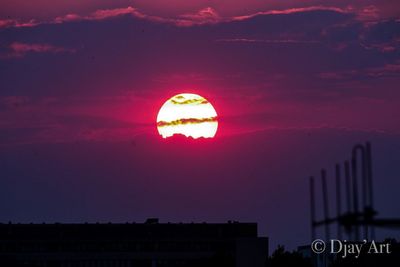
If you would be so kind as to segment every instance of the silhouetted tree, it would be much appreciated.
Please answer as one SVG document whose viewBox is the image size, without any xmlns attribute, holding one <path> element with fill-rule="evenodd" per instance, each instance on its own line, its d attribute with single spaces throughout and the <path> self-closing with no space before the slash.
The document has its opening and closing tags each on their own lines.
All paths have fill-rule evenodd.
<svg viewBox="0 0 400 267">
<path fill-rule="evenodd" d="M 285 250 L 284 246 L 278 245 L 277 249 L 276 249 L 268 259 L 267 264 L 267 266 L 272 267 L 312 267 L 311 259 L 307 258 L 305 258 L 299 253 L 295 251 L 291 252 L 285 251 Z"/>
</svg>

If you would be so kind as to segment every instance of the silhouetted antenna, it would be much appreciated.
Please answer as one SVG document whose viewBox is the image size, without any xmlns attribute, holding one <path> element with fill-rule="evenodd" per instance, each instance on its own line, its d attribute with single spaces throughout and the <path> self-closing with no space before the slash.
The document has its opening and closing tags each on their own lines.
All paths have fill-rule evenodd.
<svg viewBox="0 0 400 267">
<path fill-rule="evenodd" d="M 336 176 L 336 202 L 337 218 L 339 218 L 341 214 L 341 191 L 340 172 L 340 165 L 338 164 L 337 163 L 335 168 Z M 338 223 L 337 234 L 339 239 L 343 238 L 342 237 L 341 225 L 339 224 Z"/>
<path fill-rule="evenodd" d="M 345 167 L 345 176 L 346 190 L 346 194 L 347 210 L 350 214 L 351 210 L 351 184 L 350 169 L 350 165 L 349 161 L 345 161 L 344 165 Z"/>
<path fill-rule="evenodd" d="M 358 195 L 357 176 L 357 162 L 355 157 L 353 155 L 352 162 L 352 179 L 353 185 L 352 183 L 353 191 L 353 211 L 355 216 L 358 216 L 359 212 L 358 207 Z M 354 237 L 356 241 L 359 240 L 359 226 L 357 223 L 355 226 L 354 232 L 355 236 Z"/>
<path fill-rule="evenodd" d="M 371 146 L 369 142 L 366 142 L 366 161 L 367 171 L 366 169 L 368 180 L 368 197 L 369 195 L 368 202 L 368 207 L 370 214 L 370 218 L 367 219 L 373 219 L 374 214 L 373 193 L 372 174 L 372 155 Z M 375 239 L 375 230 L 374 226 L 371 226 L 371 239 Z"/>
<path fill-rule="evenodd" d="M 363 145 L 359 144 L 355 146 L 354 147 L 352 153 L 353 160 L 357 163 L 357 152 L 359 151 L 361 155 L 361 182 L 362 194 L 361 198 L 362 202 L 362 215 L 364 220 L 366 220 L 368 216 L 369 204 L 369 200 L 370 200 L 368 191 L 369 180 L 367 168 L 368 168 L 366 149 Z M 364 234 L 364 239 L 368 239 L 368 224 L 364 224 L 363 226 Z M 359 178 L 355 176 L 355 180 Z M 357 166 L 355 166 L 356 171 L 357 170 Z M 357 174 L 357 172 L 354 173 Z"/>
<path fill-rule="evenodd" d="M 321 170 L 322 199 L 323 203 L 324 219 L 319 221 L 316 217 L 315 206 L 316 201 L 315 196 L 315 183 L 313 175 L 310 178 L 310 195 L 311 217 L 311 236 L 314 241 L 316 234 L 316 228 L 320 226 L 325 226 L 325 233 L 327 241 L 330 237 L 330 224 L 334 223 L 338 223 L 337 234 L 340 239 L 342 238 L 342 228 L 346 230 L 350 240 L 360 241 L 360 227 L 363 227 L 364 231 L 363 235 L 365 239 L 370 240 L 375 238 L 374 226 L 385 227 L 400 228 L 400 219 L 396 218 L 383 218 L 375 219 L 377 213 L 374 209 L 373 198 L 372 167 L 372 157 L 371 146 L 368 141 L 365 145 L 358 144 L 353 147 L 351 157 L 351 163 L 347 159 L 344 163 L 344 176 L 346 207 L 347 211 L 342 214 L 341 169 L 338 163 L 335 168 L 336 174 L 336 217 L 330 218 L 329 213 L 327 173 L 325 169 Z M 359 189 L 358 170 L 360 170 L 361 178 L 360 182 L 362 207 L 360 211 L 359 202 Z M 357 163 L 361 160 L 361 164 Z"/>
<path fill-rule="evenodd" d="M 373 207 L 373 202 L 372 177 L 372 163 L 371 146 L 369 142 L 366 142 L 366 152 L 367 172 L 368 182 L 368 186 L 369 192 L 368 190 L 369 198 L 368 204 L 372 209 Z"/>
<path fill-rule="evenodd" d="M 322 188 L 323 198 L 324 215 L 325 219 L 325 230 L 326 240 L 328 240 L 330 239 L 330 235 L 329 222 L 328 224 L 329 218 L 329 213 L 328 196 L 326 178 L 326 172 L 323 168 L 321 171 Z"/>
<path fill-rule="evenodd" d="M 347 159 L 344 163 L 345 171 L 345 178 L 346 196 L 347 210 L 347 214 L 351 215 L 352 210 L 351 191 L 351 183 L 350 168 L 350 164 L 348 160 Z M 347 226 L 349 227 L 345 228 L 348 234 L 350 240 L 351 238 L 352 240 L 352 228 L 351 226 Z"/>
<path fill-rule="evenodd" d="M 315 204 L 314 185 L 314 178 L 312 175 L 310 178 L 310 200 L 311 214 L 310 212 L 311 220 L 311 239 L 312 237 L 311 241 L 315 240 L 316 236 L 315 231 L 315 219 L 316 221 L 315 214 Z"/>
</svg>

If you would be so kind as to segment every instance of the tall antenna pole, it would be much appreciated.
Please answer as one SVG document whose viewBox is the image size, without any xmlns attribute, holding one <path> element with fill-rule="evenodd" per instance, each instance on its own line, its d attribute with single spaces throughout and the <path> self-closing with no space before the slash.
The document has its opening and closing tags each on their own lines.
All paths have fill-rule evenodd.
<svg viewBox="0 0 400 267">
<path fill-rule="evenodd" d="M 338 164 L 336 164 L 336 169 L 335 167 L 336 173 L 336 202 L 337 214 L 337 218 L 339 221 L 341 214 L 341 192 L 340 173 L 340 165 Z M 342 231 L 341 224 L 339 223 L 337 223 L 338 228 L 337 229 L 337 234 L 340 241 L 342 238 Z"/>
<path fill-rule="evenodd" d="M 310 213 L 311 219 L 311 242 L 315 240 L 316 236 L 315 229 L 315 223 L 316 219 L 315 218 L 315 203 L 314 184 L 314 177 L 312 176 L 310 176 L 310 205 L 311 209 Z"/>
<path fill-rule="evenodd" d="M 348 214 L 352 213 L 351 212 L 352 207 L 351 206 L 351 182 L 350 169 L 350 165 L 349 161 L 346 160 L 344 164 L 345 170 L 345 177 L 346 193 L 347 211 Z M 350 239 L 352 239 L 352 231 L 351 227 L 350 230 L 348 233 Z"/>
<path fill-rule="evenodd" d="M 352 153 L 353 173 L 353 180 L 354 186 L 353 190 L 355 189 L 354 193 L 358 193 L 357 180 L 358 179 L 357 174 L 358 169 L 357 166 L 357 151 L 361 151 L 361 166 L 360 164 L 361 172 L 361 185 L 362 193 L 361 197 L 362 205 L 362 209 L 361 213 L 358 213 L 358 196 L 354 196 L 357 202 L 357 205 L 355 210 L 355 214 L 357 219 L 356 228 L 356 235 L 359 235 L 359 231 L 360 225 L 358 222 L 359 219 L 366 220 L 367 200 L 367 171 L 365 147 L 360 144 L 358 144 L 353 147 Z M 368 225 L 365 223 L 363 223 L 364 234 L 364 238 L 367 239 L 368 237 Z M 355 239 L 358 240 L 358 238 Z"/>
<path fill-rule="evenodd" d="M 372 155 L 371 146 L 370 142 L 366 142 L 366 157 L 367 167 L 368 187 L 368 191 L 369 199 L 368 203 L 370 211 L 371 212 L 373 213 L 374 211 L 373 196 L 373 191 L 372 172 Z M 375 238 L 375 229 L 373 225 L 371 227 L 371 239 L 374 240 Z"/>
<path fill-rule="evenodd" d="M 327 242 L 329 240 L 330 240 L 329 213 L 328 196 L 326 178 L 326 170 L 322 168 L 321 173 L 322 184 L 323 200 L 324 211 L 325 223 L 325 232 Z"/>
<path fill-rule="evenodd" d="M 368 187 L 367 167 L 366 156 L 365 150 L 364 146 L 360 146 L 361 154 L 361 164 L 362 170 L 361 168 L 362 182 L 362 205 L 363 209 L 362 211 L 364 215 L 363 218 L 365 220 L 367 216 L 366 216 L 368 208 L 368 203 L 369 199 L 367 191 Z M 364 224 L 364 239 L 368 239 L 368 224 Z"/>
<path fill-rule="evenodd" d="M 358 211 L 358 196 L 357 177 L 357 164 L 356 159 L 353 154 L 352 161 L 352 171 L 353 191 L 353 209 L 355 216 L 356 220 L 358 221 L 359 212 Z M 355 241 L 358 241 L 359 239 L 359 227 L 357 222 L 356 221 L 355 228 Z"/>
</svg>

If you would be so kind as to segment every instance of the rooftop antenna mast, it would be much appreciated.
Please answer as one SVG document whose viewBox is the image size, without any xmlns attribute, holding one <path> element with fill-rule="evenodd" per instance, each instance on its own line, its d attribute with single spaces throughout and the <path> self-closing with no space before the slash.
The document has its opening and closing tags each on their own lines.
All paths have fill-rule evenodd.
<svg viewBox="0 0 400 267">
<path fill-rule="evenodd" d="M 316 212 L 315 205 L 316 201 L 315 194 L 315 180 L 313 176 L 310 177 L 311 238 L 315 241 L 316 235 L 316 231 L 319 226 L 324 226 L 326 241 L 331 238 L 330 225 L 337 223 L 337 228 L 336 233 L 338 238 L 342 239 L 342 229 L 344 229 L 350 240 L 359 241 L 362 239 L 371 240 L 375 239 L 375 226 L 400 228 L 400 218 L 376 218 L 377 213 L 374 208 L 373 197 L 372 166 L 371 144 L 367 142 L 364 144 L 357 144 L 353 147 L 350 160 L 344 161 L 344 190 L 346 210 L 343 214 L 342 207 L 342 175 L 340 163 L 335 165 L 335 179 L 336 215 L 330 218 L 329 209 L 329 205 L 327 172 L 325 169 L 321 169 L 322 203 L 324 219 L 320 220 L 316 220 Z M 361 188 L 361 196 L 359 194 Z"/>
</svg>

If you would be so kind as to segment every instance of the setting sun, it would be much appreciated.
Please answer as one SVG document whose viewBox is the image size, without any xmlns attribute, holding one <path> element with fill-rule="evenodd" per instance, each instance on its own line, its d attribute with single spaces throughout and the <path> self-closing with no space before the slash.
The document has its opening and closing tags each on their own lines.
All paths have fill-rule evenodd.
<svg viewBox="0 0 400 267">
<path fill-rule="evenodd" d="M 188 137 L 197 138 L 202 137 L 207 138 L 211 138 L 215 136 L 218 127 L 217 114 L 214 108 L 208 100 L 196 94 L 184 93 L 173 96 L 164 103 L 159 112 L 157 118 L 157 128 L 160 135 L 164 138 L 170 137 L 176 134 L 180 134 Z"/>
</svg>

